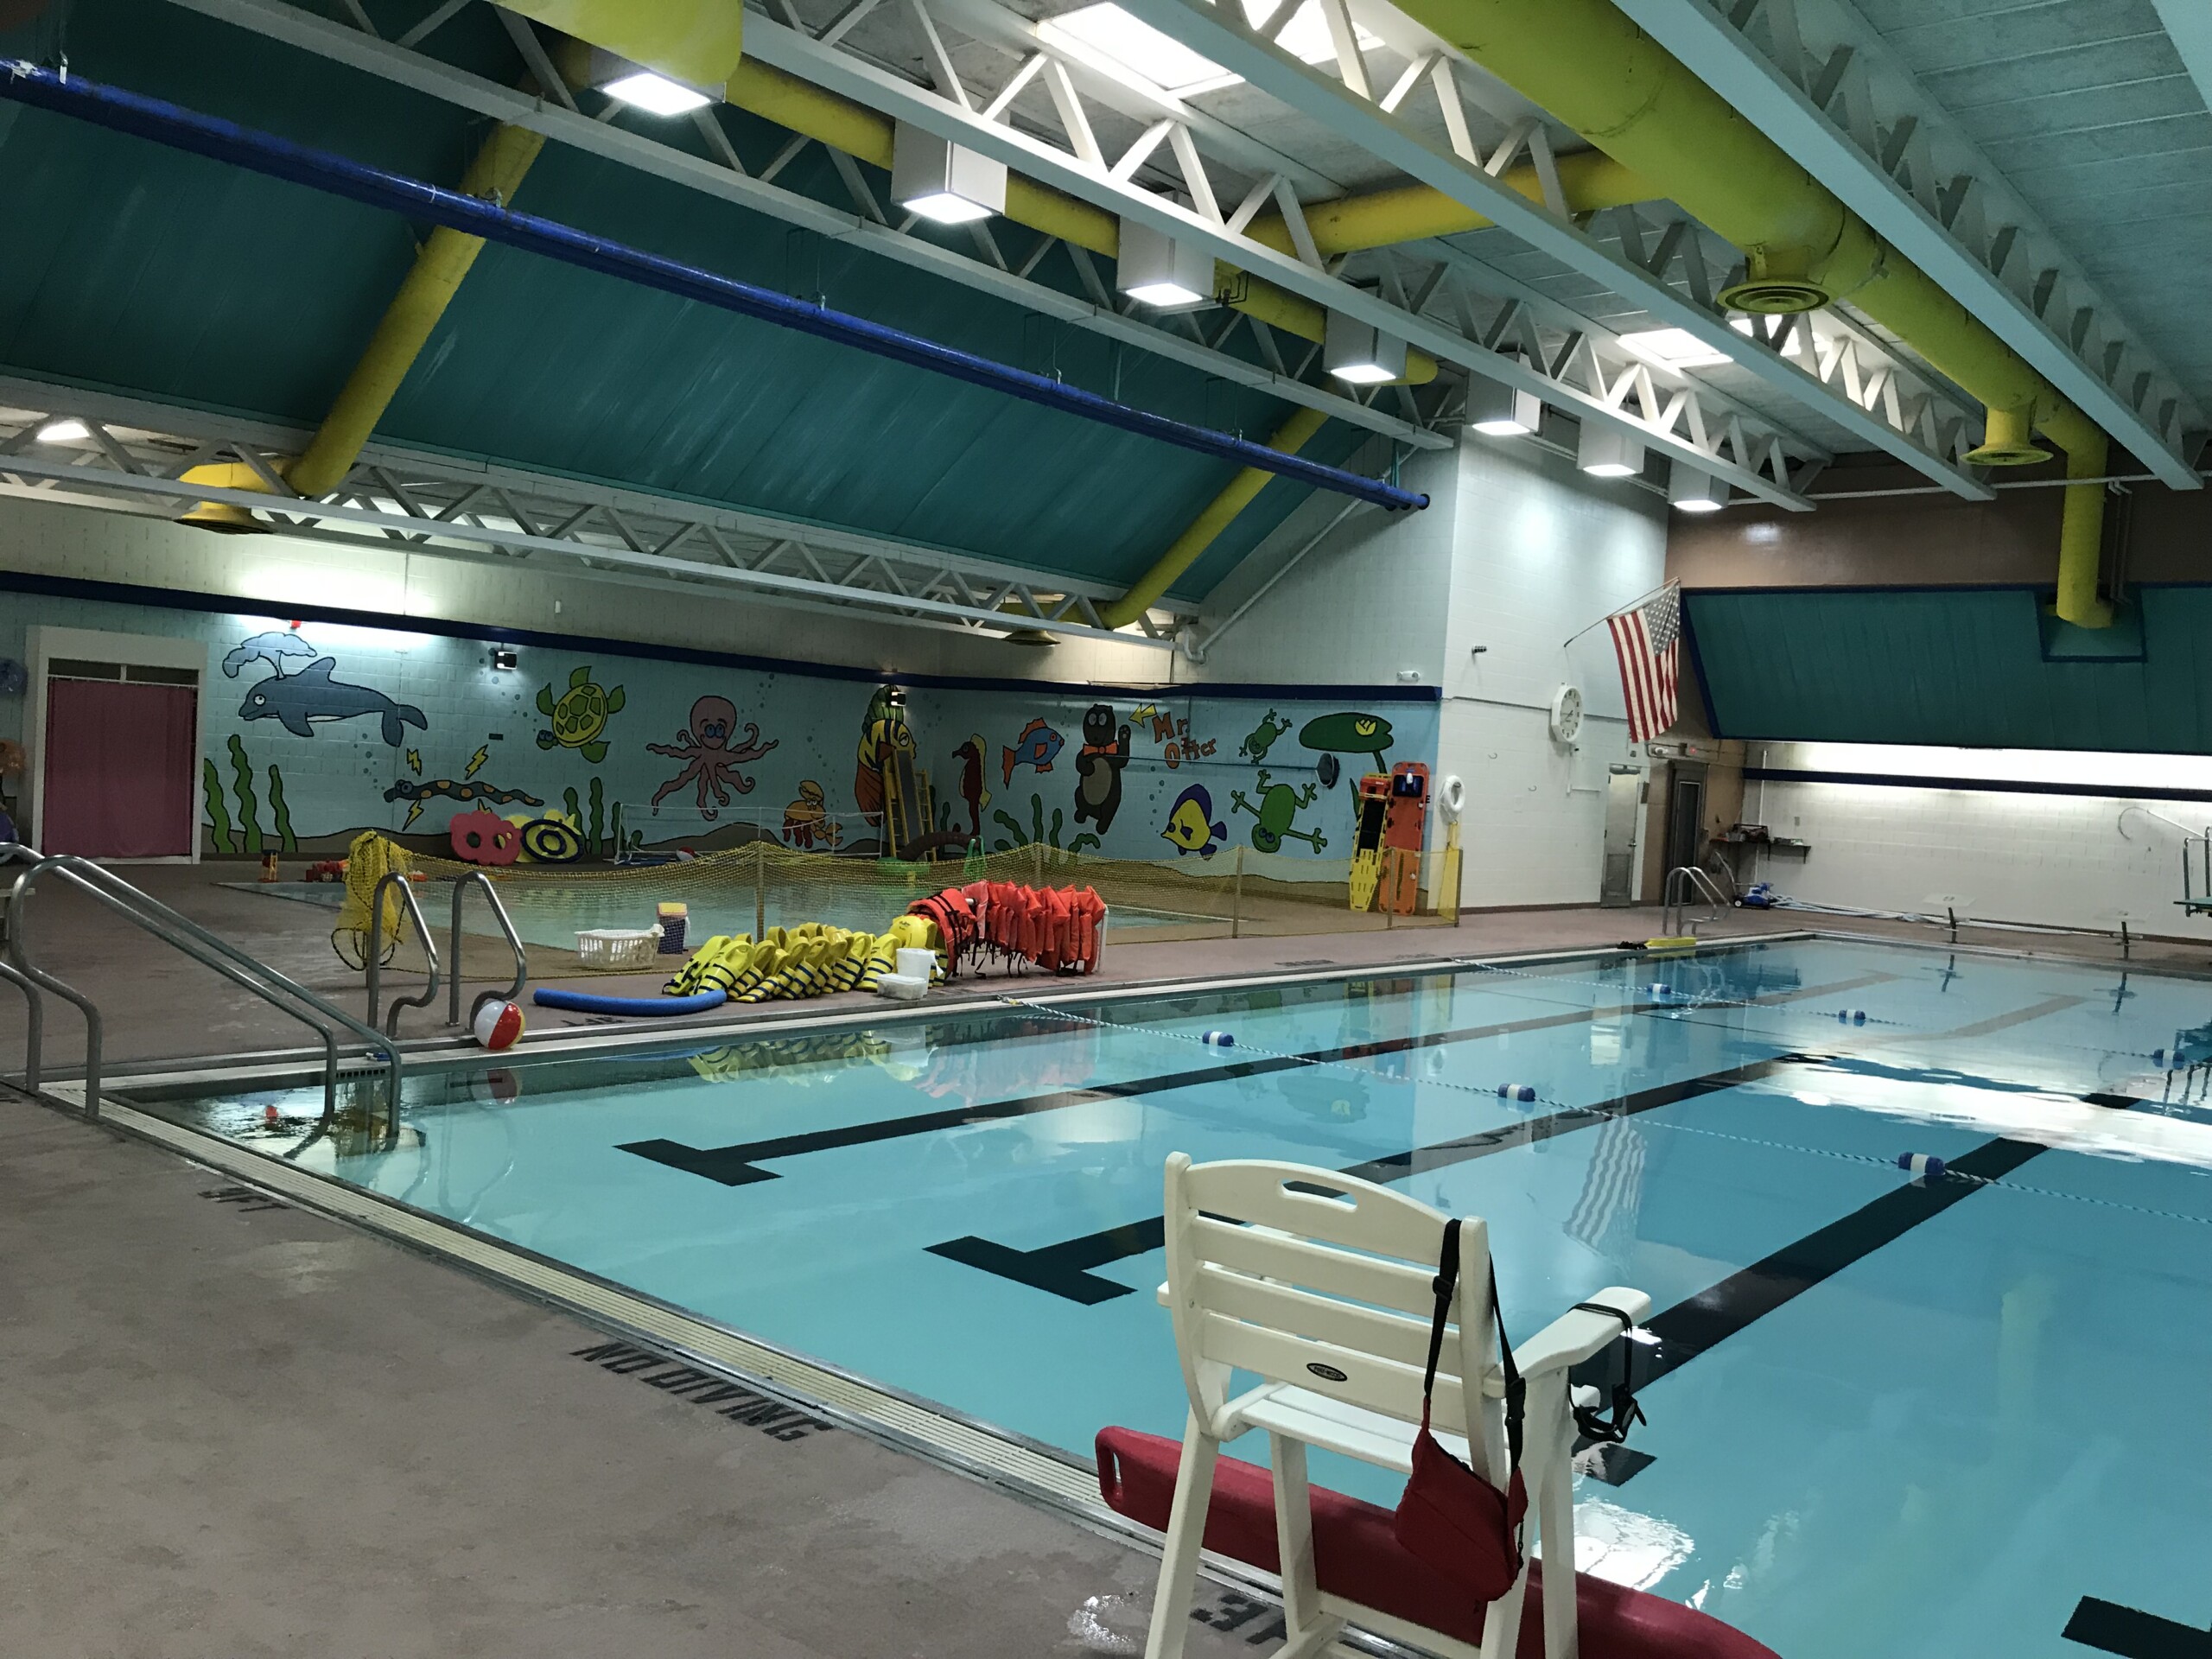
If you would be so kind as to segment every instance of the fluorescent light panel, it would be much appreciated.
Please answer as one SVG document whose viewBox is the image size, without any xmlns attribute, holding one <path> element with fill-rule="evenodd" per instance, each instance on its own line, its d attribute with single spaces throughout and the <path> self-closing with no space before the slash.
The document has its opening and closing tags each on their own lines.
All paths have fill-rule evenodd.
<svg viewBox="0 0 2212 1659">
<path fill-rule="evenodd" d="M 1126 217 L 1121 221 L 1116 278 L 1121 290 L 1147 305 L 1161 308 L 1185 308 L 1206 303 L 1211 295 L 1214 260 L 1207 246 L 1192 239 L 1179 238 Z"/>
<path fill-rule="evenodd" d="M 1693 513 L 1718 512 L 1726 505 L 1727 489 L 1704 469 L 1679 457 L 1670 463 L 1669 501 L 1677 510 Z"/>
<path fill-rule="evenodd" d="M 1406 372 L 1407 342 L 1382 332 L 1374 326 L 1333 311 L 1327 314 L 1324 342 L 1324 368 L 1333 377 L 1351 385 L 1377 385 L 1402 379 Z"/>
<path fill-rule="evenodd" d="M 600 90 L 626 104 L 664 118 L 685 114 L 706 107 L 713 100 L 706 94 L 650 70 L 638 69 L 603 83 Z"/>
<path fill-rule="evenodd" d="M 1466 420 L 1470 429 L 1492 437 L 1530 436 L 1539 429 L 1542 404 L 1535 394 L 1522 388 L 1472 376 L 1469 380 Z"/>
<path fill-rule="evenodd" d="M 35 433 L 36 441 L 42 443 L 60 444 L 81 442 L 90 436 L 90 429 L 83 421 L 72 417 L 66 417 L 49 422 Z"/>
<path fill-rule="evenodd" d="M 1040 22 L 1038 32 L 1050 42 L 1071 41 L 1135 76 L 1146 86 L 1175 97 L 1187 97 L 1241 83 L 1241 78 L 1138 18 L 1111 0 L 1103 0 Z"/>
</svg>

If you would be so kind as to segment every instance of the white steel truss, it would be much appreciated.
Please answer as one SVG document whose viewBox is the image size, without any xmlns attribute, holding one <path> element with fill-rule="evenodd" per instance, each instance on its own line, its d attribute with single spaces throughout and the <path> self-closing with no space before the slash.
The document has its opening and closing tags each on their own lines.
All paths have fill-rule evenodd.
<svg viewBox="0 0 2212 1659">
<path fill-rule="evenodd" d="M 2078 264 L 1848 0 L 1618 0 L 1625 14 L 1727 99 L 2009 344 L 2171 488 L 2202 487 L 2188 454 L 2206 416 L 2084 275 Z"/>
<path fill-rule="evenodd" d="M 1206 0 L 1123 0 L 1138 16 L 1262 90 L 1645 310 L 1661 325 L 1678 327 L 1877 448 L 1884 449 L 1962 497 L 1987 499 L 1987 488 L 1962 462 L 1964 429 L 1944 417 L 1952 400 L 1866 335 L 1857 336 L 1847 358 L 1861 366 L 1861 386 L 1879 369 L 1884 386 L 1871 402 L 1850 391 L 1834 356 L 1802 346 L 1791 354 L 1738 332 L 1712 302 L 1715 284 L 1704 238 L 1685 219 L 1658 230 L 1654 243 L 1624 227 L 1619 249 L 1606 246 L 1567 212 L 1541 122 L 1523 119 L 1487 157 L 1472 142 L 1452 60 L 1437 54 L 1426 60 L 1426 72 L 1377 93 L 1351 38 L 1340 42 L 1334 75 L 1308 65 L 1248 24 L 1241 4 L 1215 5 Z M 1504 182 L 1502 175 L 1524 149 L 1544 182 L 1543 200 L 1532 202 Z M 1402 113 L 1414 92 L 1435 99 L 1448 142 L 1440 143 Z M 1437 353 L 1495 378 L 1496 353 L 1471 359 L 1446 346 Z M 1673 417 L 1688 430 L 1695 394 Z M 1697 423 L 1708 435 L 1726 423 L 1703 418 Z M 1685 448 L 1662 441 L 1659 447 L 1678 454 Z"/>
<path fill-rule="evenodd" d="M 1312 383 L 1286 365 L 1255 363 L 1221 349 L 1220 324 L 1209 340 L 1189 318 L 1149 318 L 1140 308 L 1118 306 L 1102 283 L 1081 299 L 1032 277 L 1055 243 L 1048 238 L 1010 257 L 987 235 L 969 253 L 953 251 L 914 232 L 914 222 L 891 222 L 849 157 L 832 149 L 853 205 L 836 207 L 774 181 L 809 141 L 796 139 L 756 172 L 747 168 L 720 123 L 702 111 L 697 126 L 719 159 L 709 160 L 639 131 L 582 113 L 569 98 L 540 99 L 450 66 L 425 53 L 323 16 L 286 0 L 173 0 L 173 3 L 499 121 L 531 129 L 560 143 L 753 209 L 786 223 L 950 280 L 1056 321 L 1326 414 L 1414 448 L 1445 448 L 1452 441 L 1425 423 Z"/>
<path fill-rule="evenodd" d="M 1168 648 L 1191 611 L 1161 603 L 1128 630 L 1108 630 L 1098 612 L 1119 590 L 926 546 L 374 443 L 334 491 L 312 501 L 285 492 L 278 472 L 312 435 L 281 426 L 239 421 L 115 396 L 0 379 L 0 493 L 175 518 L 201 501 L 238 507 L 273 533 L 343 545 L 385 545 L 416 554 L 470 561 L 555 560 L 572 576 L 687 592 L 733 588 L 787 604 L 875 615 L 989 638 L 1029 632 Z M 259 492 L 181 481 L 189 469 L 233 461 L 248 466 L 265 486 Z M 44 443 L 37 434 L 64 417 L 85 426 L 84 438 Z"/>
</svg>

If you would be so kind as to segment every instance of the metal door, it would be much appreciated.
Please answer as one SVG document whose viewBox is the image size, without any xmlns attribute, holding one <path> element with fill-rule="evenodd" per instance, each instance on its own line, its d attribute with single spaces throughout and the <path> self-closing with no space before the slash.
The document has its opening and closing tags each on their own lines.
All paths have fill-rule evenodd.
<svg viewBox="0 0 2212 1659">
<path fill-rule="evenodd" d="M 1605 906 L 1626 906 L 1633 903 L 1637 833 L 1643 793 L 1643 776 L 1636 770 L 1615 767 L 1608 778 L 1605 813 L 1600 904 Z"/>
</svg>

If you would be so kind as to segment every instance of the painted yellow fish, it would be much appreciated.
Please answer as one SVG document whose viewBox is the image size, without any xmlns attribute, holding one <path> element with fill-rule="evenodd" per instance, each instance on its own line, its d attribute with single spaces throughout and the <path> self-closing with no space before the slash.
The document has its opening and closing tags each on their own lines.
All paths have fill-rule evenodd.
<svg viewBox="0 0 2212 1659">
<path fill-rule="evenodd" d="M 468 761 L 464 772 L 464 779 L 473 778 L 488 760 L 488 746 L 482 746 L 477 750 Z"/>
<path fill-rule="evenodd" d="M 1204 785 L 1193 785 L 1179 795 L 1169 813 L 1161 836 L 1177 847 L 1179 855 L 1193 852 L 1210 859 L 1226 834 L 1225 823 L 1214 820 L 1210 793 Z"/>
<path fill-rule="evenodd" d="M 422 770 L 422 760 L 419 750 L 410 749 L 406 752 L 405 760 L 411 772 L 419 775 Z"/>
</svg>

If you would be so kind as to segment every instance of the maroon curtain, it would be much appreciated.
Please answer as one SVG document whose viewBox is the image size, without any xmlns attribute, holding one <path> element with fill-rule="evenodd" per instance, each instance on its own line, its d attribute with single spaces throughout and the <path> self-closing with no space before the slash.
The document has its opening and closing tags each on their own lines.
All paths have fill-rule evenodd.
<svg viewBox="0 0 2212 1659">
<path fill-rule="evenodd" d="M 50 681 L 43 776 L 43 851 L 100 857 L 188 856 L 196 827 L 192 802 L 197 762 L 196 690 L 187 686 L 57 679 Z"/>
</svg>

